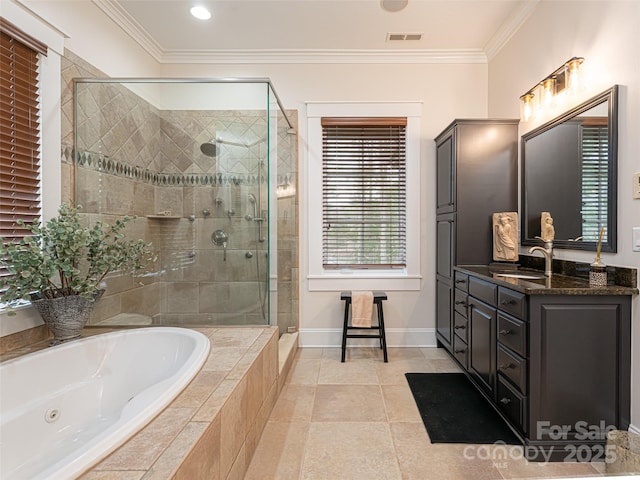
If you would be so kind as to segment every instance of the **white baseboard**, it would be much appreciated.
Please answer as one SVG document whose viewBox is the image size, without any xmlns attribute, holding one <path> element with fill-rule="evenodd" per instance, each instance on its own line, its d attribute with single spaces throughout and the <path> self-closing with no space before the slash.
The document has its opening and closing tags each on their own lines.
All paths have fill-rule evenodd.
<svg viewBox="0 0 640 480">
<path fill-rule="evenodd" d="M 640 428 L 635 426 L 631 424 L 630 423 L 628 431 L 629 429 L 629 431 L 634 433 L 638 435 L 640 435 Z"/>
<path fill-rule="evenodd" d="M 412 328 L 408 329 L 392 328 L 385 328 L 385 334 L 388 347 L 436 347 L 436 337 L 434 328 Z M 342 328 L 329 328 L 317 329 L 309 328 L 307 329 L 303 328 L 299 330 L 299 347 L 340 347 L 342 339 Z M 356 346 L 374 346 L 378 344 L 379 339 L 355 339 L 348 339 L 347 345 L 351 347 Z M 373 329 L 372 333 L 377 333 Z"/>
</svg>

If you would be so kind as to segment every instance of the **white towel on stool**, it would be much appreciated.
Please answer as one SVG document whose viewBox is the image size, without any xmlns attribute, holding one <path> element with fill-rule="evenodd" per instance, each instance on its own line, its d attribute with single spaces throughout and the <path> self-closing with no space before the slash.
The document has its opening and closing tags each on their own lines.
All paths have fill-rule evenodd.
<svg viewBox="0 0 640 480">
<path fill-rule="evenodd" d="M 374 296 L 372 292 L 366 292 L 352 292 L 352 326 L 367 327 L 371 327 L 372 321 L 373 302 Z"/>
</svg>

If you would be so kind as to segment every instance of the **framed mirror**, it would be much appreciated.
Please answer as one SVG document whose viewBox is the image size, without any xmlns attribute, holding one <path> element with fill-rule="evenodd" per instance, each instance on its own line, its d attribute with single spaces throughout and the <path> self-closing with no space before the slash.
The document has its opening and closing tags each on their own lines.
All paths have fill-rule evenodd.
<svg viewBox="0 0 640 480">
<path fill-rule="evenodd" d="M 617 138 L 618 86 L 616 85 L 560 116 L 522 136 L 521 143 L 522 198 L 521 207 L 521 245 L 540 245 L 541 225 L 542 212 L 550 212 L 555 230 L 554 248 L 596 250 L 601 228 L 604 227 L 602 251 L 617 252 Z"/>
</svg>

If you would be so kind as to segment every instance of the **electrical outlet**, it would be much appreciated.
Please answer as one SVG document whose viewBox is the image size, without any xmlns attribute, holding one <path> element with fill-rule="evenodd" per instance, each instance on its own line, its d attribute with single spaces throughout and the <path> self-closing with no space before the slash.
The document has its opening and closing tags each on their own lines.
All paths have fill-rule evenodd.
<svg viewBox="0 0 640 480">
<path fill-rule="evenodd" d="M 633 227 L 632 230 L 632 250 L 635 252 L 640 252 L 640 227 Z"/>
<path fill-rule="evenodd" d="M 635 173 L 633 179 L 633 198 L 636 199 L 640 199 L 640 173 Z"/>
</svg>

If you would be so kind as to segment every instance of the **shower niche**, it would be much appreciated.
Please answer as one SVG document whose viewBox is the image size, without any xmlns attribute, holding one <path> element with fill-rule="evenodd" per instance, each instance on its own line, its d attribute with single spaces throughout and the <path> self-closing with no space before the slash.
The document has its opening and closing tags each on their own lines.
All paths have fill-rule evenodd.
<svg viewBox="0 0 640 480">
<path fill-rule="evenodd" d="M 278 195 L 286 185 L 296 185 L 297 143 L 294 126 L 295 112 L 284 112 L 269 80 L 171 80 L 74 78 L 75 111 L 74 146 L 75 199 L 88 223 L 103 220 L 111 222 L 124 215 L 134 216 L 126 235 L 152 242 L 158 258 L 153 270 L 137 279 L 112 274 L 106 281 L 107 290 L 90 323 L 94 325 L 279 325 L 285 330 L 297 321 L 291 263 L 279 260 L 279 245 L 284 246 L 283 258 L 288 258 L 298 230 L 291 231 L 289 223 L 297 217 L 297 197 Z"/>
</svg>

